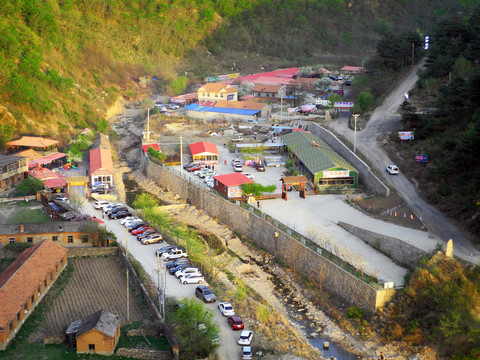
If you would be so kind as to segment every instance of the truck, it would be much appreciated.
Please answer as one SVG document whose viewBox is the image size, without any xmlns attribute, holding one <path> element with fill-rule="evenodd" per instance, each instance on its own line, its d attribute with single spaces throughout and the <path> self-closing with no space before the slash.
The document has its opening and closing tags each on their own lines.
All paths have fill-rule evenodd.
<svg viewBox="0 0 480 360">
<path fill-rule="evenodd" d="M 243 141 L 243 137 L 240 135 L 238 136 L 237 136 L 231 139 L 232 142 L 239 142 Z"/>
</svg>

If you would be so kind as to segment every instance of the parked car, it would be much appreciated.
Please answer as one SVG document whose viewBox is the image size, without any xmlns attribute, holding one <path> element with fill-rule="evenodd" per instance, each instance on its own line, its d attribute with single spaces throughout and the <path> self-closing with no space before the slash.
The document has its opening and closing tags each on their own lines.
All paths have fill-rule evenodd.
<svg viewBox="0 0 480 360">
<path fill-rule="evenodd" d="M 188 253 L 182 249 L 178 248 L 174 249 L 172 249 L 168 252 L 162 254 L 161 257 L 164 260 L 172 260 L 177 259 L 183 257 L 188 257 Z"/>
<path fill-rule="evenodd" d="M 128 227 L 128 231 L 131 232 L 134 230 L 135 230 L 143 226 L 148 226 L 148 224 L 144 222 L 138 222 L 134 223 L 130 226 Z"/>
<path fill-rule="evenodd" d="M 61 196 L 59 196 L 54 199 L 55 200 L 62 203 L 66 203 L 66 204 L 70 203 L 69 199 L 67 197 Z"/>
<path fill-rule="evenodd" d="M 243 330 L 240 335 L 238 342 L 239 345 L 250 345 L 253 338 L 253 331 L 247 330 Z"/>
<path fill-rule="evenodd" d="M 184 165 L 184 169 L 187 170 L 192 167 L 200 165 L 201 164 L 199 164 L 195 162 L 192 162 L 186 165 Z"/>
<path fill-rule="evenodd" d="M 238 316 L 229 316 L 227 319 L 228 324 L 231 326 L 233 330 L 241 330 L 245 327 L 244 326 L 242 319 Z"/>
<path fill-rule="evenodd" d="M 216 298 L 215 294 L 211 291 L 211 289 L 206 286 L 202 285 L 199 285 L 195 290 L 195 296 L 197 297 L 206 303 L 211 302 L 215 302 L 217 298 Z"/>
<path fill-rule="evenodd" d="M 126 209 L 125 211 L 121 210 L 123 211 L 119 211 L 111 215 L 111 219 L 120 219 L 125 217 L 133 215 L 128 211 Z"/>
<path fill-rule="evenodd" d="M 177 266 L 187 264 L 185 265 L 190 265 L 192 264 L 190 260 L 186 258 L 182 258 L 178 259 L 174 260 L 176 261 L 168 262 L 166 265 L 166 269 L 169 269 Z"/>
<path fill-rule="evenodd" d="M 203 275 L 199 274 L 190 274 L 192 275 L 181 276 L 179 279 L 179 280 L 182 284 L 195 283 L 200 284 L 204 282 L 204 278 Z"/>
<path fill-rule="evenodd" d="M 253 358 L 252 351 L 252 350 L 251 346 L 243 346 L 242 351 L 242 355 L 241 359 L 244 360 L 249 360 Z"/>
<path fill-rule="evenodd" d="M 193 166 L 192 166 L 188 168 L 187 169 L 188 172 L 192 172 L 202 169 L 203 167 L 203 166 L 198 164 Z"/>
<path fill-rule="evenodd" d="M 263 164 L 259 163 L 260 164 L 256 164 L 256 170 L 260 172 L 264 172 L 265 170 L 265 166 Z"/>
<path fill-rule="evenodd" d="M 221 312 L 223 316 L 231 316 L 235 315 L 235 312 L 233 307 L 231 304 L 231 303 L 226 302 L 222 302 L 218 304 L 218 308 L 220 312 Z"/>
<path fill-rule="evenodd" d="M 231 162 L 232 166 L 236 164 L 240 164 L 241 166 L 241 160 L 237 158 L 234 159 L 233 158 Z"/>
<path fill-rule="evenodd" d="M 139 223 L 143 223 L 144 221 L 141 219 L 135 219 L 131 220 L 128 220 L 122 225 L 126 228 L 128 228 L 135 224 Z"/>
<path fill-rule="evenodd" d="M 188 266 L 187 267 L 179 269 L 175 272 L 175 276 L 178 278 L 183 275 L 184 276 L 191 274 L 193 274 L 200 273 L 199 269 L 194 267 Z"/>
<path fill-rule="evenodd" d="M 180 106 L 175 104 L 170 104 L 169 103 L 168 108 L 172 110 L 176 110 L 180 108 Z"/>
<path fill-rule="evenodd" d="M 137 236 L 135 235 L 141 234 L 149 230 L 155 230 L 152 227 L 144 226 L 137 229 L 133 230 L 132 231 L 132 235 Z"/>
<path fill-rule="evenodd" d="M 156 250 L 156 256 L 160 256 L 164 253 L 170 251 L 172 249 L 174 249 L 178 247 L 174 245 L 168 245 Z"/>
<path fill-rule="evenodd" d="M 145 238 L 151 235 L 156 233 L 156 232 L 153 228 L 152 230 L 148 230 L 140 234 L 138 234 L 136 235 L 137 239 L 138 240 L 140 241 Z"/>
<path fill-rule="evenodd" d="M 109 218 L 113 218 L 114 215 L 120 212 L 128 212 L 128 209 L 125 207 L 121 207 L 117 208 L 113 210 L 108 212 L 108 214 Z M 128 216 L 131 216 L 130 212 Z"/>
<path fill-rule="evenodd" d="M 141 219 L 133 216 L 128 216 L 130 217 L 123 218 L 120 222 L 120 224 L 125 225 L 125 223 L 130 222 L 128 221 L 139 220 L 141 221 Z"/>
<path fill-rule="evenodd" d="M 251 174 L 246 172 L 242 172 L 243 175 L 252 180 L 254 180 L 254 176 Z"/>
<path fill-rule="evenodd" d="M 105 213 L 108 215 L 109 215 L 115 212 L 122 210 L 128 210 L 126 209 L 128 208 L 123 205 L 117 205 L 112 207 Z"/>
<path fill-rule="evenodd" d="M 104 201 L 96 201 L 94 204 L 94 208 L 98 210 L 98 209 L 102 209 L 103 207 L 111 204 L 110 202 Z"/>
<path fill-rule="evenodd" d="M 233 170 L 236 172 L 242 172 L 243 170 L 243 169 L 242 165 L 238 164 L 234 164 L 233 166 Z"/>
<path fill-rule="evenodd" d="M 209 169 L 206 169 L 208 170 L 201 172 L 202 173 L 198 174 L 199 178 L 205 178 L 207 176 L 213 176 L 215 174 L 213 170 Z"/>
<path fill-rule="evenodd" d="M 185 269 L 191 267 L 191 264 L 179 264 L 179 265 L 172 267 L 169 270 L 169 274 L 172 275 L 176 275 L 176 273 L 177 271 Z"/>
<path fill-rule="evenodd" d="M 155 243 L 158 243 L 163 241 L 163 236 L 160 234 L 153 234 L 141 240 L 141 244 L 144 245 Z"/>
<path fill-rule="evenodd" d="M 243 141 L 243 137 L 242 136 L 238 136 L 233 138 L 230 140 L 233 142 L 239 142 Z"/>
<path fill-rule="evenodd" d="M 398 175 L 399 173 L 399 168 L 395 165 L 389 165 L 386 167 L 386 171 L 391 175 Z"/>
</svg>

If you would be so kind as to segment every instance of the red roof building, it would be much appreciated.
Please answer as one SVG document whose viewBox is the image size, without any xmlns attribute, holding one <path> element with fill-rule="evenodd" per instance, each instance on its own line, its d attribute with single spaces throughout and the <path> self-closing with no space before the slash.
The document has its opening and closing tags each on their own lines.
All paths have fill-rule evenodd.
<svg viewBox="0 0 480 360">
<path fill-rule="evenodd" d="M 47 139 L 41 137 L 23 136 L 22 138 L 5 143 L 10 147 L 9 150 L 10 153 L 23 150 L 33 149 L 39 152 L 43 155 L 47 155 L 51 152 L 58 152 L 57 145 L 59 141 Z"/>
<path fill-rule="evenodd" d="M 243 193 L 241 186 L 246 183 L 253 183 L 253 181 L 244 175 L 240 173 L 231 173 L 233 174 L 218 175 L 214 177 L 214 189 L 223 195 L 228 198 L 238 198 L 242 197 Z"/>
<path fill-rule="evenodd" d="M 190 144 L 190 149 L 192 157 L 192 161 L 195 162 L 202 163 L 200 164 L 214 165 L 218 164 L 219 160 L 219 152 L 216 145 L 212 143 L 204 142 L 198 142 Z"/>
<path fill-rule="evenodd" d="M 66 178 L 57 174 L 51 170 L 46 168 L 42 168 L 41 166 L 37 166 L 26 173 L 29 174 L 28 175 L 40 180 L 44 183 L 45 187 L 51 189 L 63 189 L 66 185 Z"/>
<path fill-rule="evenodd" d="M 148 148 L 151 147 L 155 150 L 159 152 L 160 150 L 160 149 L 159 145 L 155 143 L 156 144 L 146 144 L 142 145 L 142 148 L 145 155 L 148 151 Z"/>
<path fill-rule="evenodd" d="M 350 66 L 345 66 L 340 69 L 341 72 L 351 74 L 357 74 L 365 71 L 365 69 L 364 67 Z"/>
<path fill-rule="evenodd" d="M 93 185 L 104 184 L 108 184 L 111 188 L 113 185 L 113 175 L 114 171 L 111 151 L 109 148 L 100 147 L 90 150 L 90 170 L 91 184 Z"/>
<path fill-rule="evenodd" d="M 64 153 L 58 152 L 48 156 L 40 158 L 41 159 L 30 160 L 29 163 L 29 168 L 33 168 L 37 165 L 41 165 L 44 167 L 52 168 L 56 168 L 62 166 L 66 164 L 66 156 L 68 156 Z"/>
<path fill-rule="evenodd" d="M 68 249 L 50 240 L 45 240 L 25 250 L 0 276 L 0 350 L 4 350 L 20 328 L 33 311 L 38 304 L 67 265 L 67 255 Z"/>
</svg>

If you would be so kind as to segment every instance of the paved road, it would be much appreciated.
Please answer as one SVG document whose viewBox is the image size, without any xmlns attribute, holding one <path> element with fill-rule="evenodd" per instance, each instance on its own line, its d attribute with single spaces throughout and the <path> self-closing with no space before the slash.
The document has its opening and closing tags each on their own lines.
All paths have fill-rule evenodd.
<svg viewBox="0 0 480 360">
<path fill-rule="evenodd" d="M 361 153 L 368 158 L 371 165 L 383 174 L 387 165 L 393 163 L 378 143 L 379 137 L 398 128 L 401 118 L 397 111 L 404 98 L 404 94 L 414 87 L 418 77 L 417 73 L 419 68 L 423 67 L 422 61 L 406 76 L 386 99 L 383 104 L 374 111 L 365 129 L 357 132 L 356 146 Z M 436 236 L 444 245 L 450 239 L 454 239 L 454 254 L 468 261 L 480 264 L 480 252 L 473 247 L 467 235 L 463 232 L 449 219 L 433 206 L 427 203 L 419 194 L 414 186 L 401 172 L 398 176 L 385 176 L 387 183 L 397 191 L 405 200 L 418 217 L 421 217 L 424 223 L 431 233 Z M 347 120 L 343 118 L 331 125 L 333 129 L 349 139 L 353 144 L 354 132 L 348 128 Z"/>
<path fill-rule="evenodd" d="M 165 241 L 160 244 L 142 245 L 137 241 L 135 236 L 132 235 L 121 225 L 119 220 L 110 220 L 104 219 L 107 229 L 113 232 L 117 237 L 119 243 L 126 247 L 128 241 L 128 253 L 140 263 L 156 285 L 160 279 L 160 287 L 163 287 L 163 280 L 166 279 L 166 296 L 180 300 L 186 298 L 195 298 L 194 291 L 197 285 L 195 284 L 181 284 L 176 277 L 160 271 L 160 277 L 158 276 L 157 267 L 157 260 L 154 252 L 159 248 L 168 245 Z M 208 304 L 204 304 L 205 308 L 211 309 L 214 314 L 214 321 L 219 325 L 221 333 L 221 345 L 217 351 L 217 359 L 234 360 L 241 358 L 241 348 L 237 343 L 239 332 L 233 332 L 228 325 L 226 320 L 217 309 L 217 304 L 223 300 L 219 298 L 216 303 Z M 93 202 L 84 202 L 82 212 L 101 219 L 102 215 L 100 211 L 93 208 Z M 163 265 L 162 260 L 159 265 Z"/>
</svg>

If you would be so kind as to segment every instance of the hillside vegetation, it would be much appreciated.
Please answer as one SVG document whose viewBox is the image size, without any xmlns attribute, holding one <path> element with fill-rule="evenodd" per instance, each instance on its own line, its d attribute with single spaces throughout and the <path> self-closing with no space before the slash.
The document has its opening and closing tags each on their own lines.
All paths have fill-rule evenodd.
<svg viewBox="0 0 480 360">
<path fill-rule="evenodd" d="M 415 130 L 415 141 L 411 144 L 403 144 L 398 148 L 405 160 L 404 170 L 410 175 L 416 177 L 428 199 L 451 217 L 460 220 L 475 236 L 480 234 L 480 144 L 480 68 L 478 64 L 480 57 L 480 8 L 470 17 L 454 16 L 440 23 L 431 36 L 431 47 L 428 52 L 427 67 L 413 92 L 413 104 L 404 103 L 402 107 L 405 130 Z M 424 154 L 429 157 L 426 167 L 412 166 L 414 154 Z M 424 114 L 419 115 L 419 108 Z"/>
<path fill-rule="evenodd" d="M 389 340 L 402 340 L 414 345 L 426 344 L 434 342 L 442 353 L 448 358 L 462 360 L 476 359 L 480 357 L 480 267 L 466 268 L 453 259 L 446 258 L 442 255 L 436 255 L 430 260 L 425 262 L 411 277 L 410 281 L 397 300 L 397 305 L 391 307 L 387 314 L 389 325 L 386 333 Z"/>
<path fill-rule="evenodd" d="M 155 75 L 157 90 L 178 91 L 178 87 L 169 85 L 179 71 L 183 75 L 185 70 L 177 65 L 186 53 L 191 54 L 189 80 L 208 76 L 209 67 L 196 66 L 194 50 L 206 46 L 218 56 L 209 59 L 224 65 L 214 68 L 219 71 L 243 70 L 242 64 L 224 60 L 237 54 L 248 63 L 256 62 L 249 54 L 253 52 L 273 56 L 286 66 L 288 62 L 310 62 L 310 56 L 332 54 L 334 61 L 339 52 L 350 54 L 351 62 L 361 63 L 364 57 L 357 55 L 371 53 L 380 34 L 399 28 L 428 29 L 433 21 L 443 17 L 451 11 L 468 11 L 477 1 L 393 1 L 295 0 L 284 1 L 270 0 L 148 0 L 5 0 L 0 2 L 0 129 L 0 144 L 21 133 L 31 133 L 67 139 L 74 129 L 88 126 L 96 128 L 105 116 L 107 109 L 120 97 L 135 98 L 148 84 L 147 80 Z"/>
</svg>

